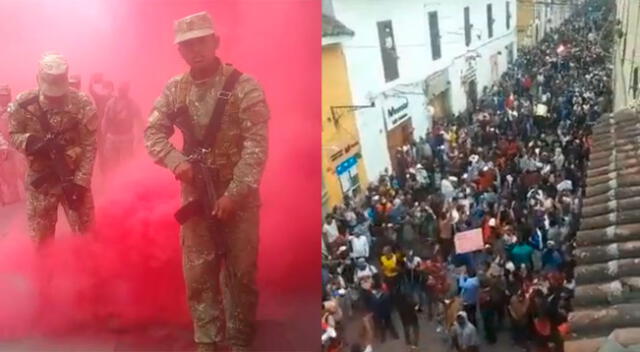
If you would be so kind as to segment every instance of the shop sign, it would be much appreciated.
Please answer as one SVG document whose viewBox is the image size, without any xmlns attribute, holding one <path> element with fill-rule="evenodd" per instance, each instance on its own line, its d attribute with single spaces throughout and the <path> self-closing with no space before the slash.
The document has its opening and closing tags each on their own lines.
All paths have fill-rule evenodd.
<svg viewBox="0 0 640 352">
<path fill-rule="evenodd" d="M 384 106 L 386 121 L 386 126 L 387 130 L 391 130 L 394 127 L 398 125 L 409 118 L 409 99 L 404 96 L 390 96 L 385 99 Z"/>
<path fill-rule="evenodd" d="M 359 143 L 360 142 L 356 141 L 354 142 L 349 144 L 343 148 L 342 148 L 330 156 L 330 158 L 331 162 L 335 162 L 345 155 L 349 155 L 353 153 L 353 151 L 358 150 Z"/>
<path fill-rule="evenodd" d="M 336 172 L 338 176 L 342 175 L 350 169 L 357 164 L 357 160 L 356 156 L 353 156 L 347 159 L 336 167 Z"/>
</svg>

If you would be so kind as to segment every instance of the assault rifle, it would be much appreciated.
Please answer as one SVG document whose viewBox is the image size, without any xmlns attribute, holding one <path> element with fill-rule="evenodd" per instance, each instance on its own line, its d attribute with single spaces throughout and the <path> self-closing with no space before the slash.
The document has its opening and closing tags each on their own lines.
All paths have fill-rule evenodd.
<svg viewBox="0 0 640 352">
<path fill-rule="evenodd" d="M 45 133 L 44 137 L 32 135 L 28 138 L 26 147 L 27 153 L 40 156 L 48 160 L 51 165 L 51 170 L 38 176 L 31 182 L 31 186 L 35 189 L 39 191 L 46 185 L 60 185 L 65 200 L 70 210 L 78 210 L 82 205 L 85 188 L 79 185 L 74 182 L 74 171 L 68 166 L 65 154 L 65 146 L 59 141 L 64 134 L 77 127 L 77 122 L 65 128 L 58 131 L 54 131 L 48 118 L 47 112 L 40 107 L 41 114 L 34 113 L 27 107 L 37 102 L 37 95 L 35 101 L 32 99 L 26 101 L 19 105 L 22 109 L 32 116 L 36 117 L 40 124 L 41 128 Z"/>
<path fill-rule="evenodd" d="M 215 180 L 219 179 L 217 170 L 208 166 L 207 158 L 215 144 L 227 104 L 231 97 L 235 86 L 242 74 L 239 70 L 234 69 L 226 78 L 222 88 L 217 95 L 217 99 L 208 124 L 200 139 L 196 136 L 193 118 L 190 114 L 186 104 L 181 105 L 167 116 L 170 121 L 182 131 L 184 142 L 184 151 L 193 168 L 194 174 L 193 186 L 199 197 L 186 204 L 177 211 L 175 215 L 176 220 L 182 225 L 195 216 L 205 219 L 213 237 L 216 254 L 221 255 L 225 254 L 227 248 L 226 225 L 212 214 L 216 204 L 218 197 L 215 187 Z"/>
<path fill-rule="evenodd" d="M 224 231 L 224 225 L 213 213 L 218 198 L 214 183 L 215 176 L 216 172 L 205 164 L 205 157 L 209 150 L 203 148 L 195 151 L 187 158 L 193 169 L 193 187 L 198 195 L 198 197 L 182 206 L 175 214 L 176 220 L 182 225 L 194 217 L 198 217 L 203 219 L 207 222 L 207 226 L 214 235 L 214 240 L 216 253 L 222 255 L 226 249 L 226 239 Z"/>
</svg>

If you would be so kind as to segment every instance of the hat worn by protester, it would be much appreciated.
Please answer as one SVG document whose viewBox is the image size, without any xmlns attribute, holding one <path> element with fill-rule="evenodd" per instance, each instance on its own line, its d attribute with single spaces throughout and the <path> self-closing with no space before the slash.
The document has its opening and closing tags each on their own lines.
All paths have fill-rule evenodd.
<svg viewBox="0 0 640 352">
<path fill-rule="evenodd" d="M 211 35 L 215 33 L 213 22 L 210 16 L 207 12 L 200 12 L 180 19 L 175 22 L 174 27 L 175 39 L 173 44 L 177 44 L 192 39 Z"/>
<path fill-rule="evenodd" d="M 69 90 L 68 67 L 68 63 L 65 57 L 57 53 L 50 52 L 44 54 L 39 63 L 38 80 L 38 84 L 41 92 L 46 96 L 57 97 L 65 95 Z"/>
</svg>

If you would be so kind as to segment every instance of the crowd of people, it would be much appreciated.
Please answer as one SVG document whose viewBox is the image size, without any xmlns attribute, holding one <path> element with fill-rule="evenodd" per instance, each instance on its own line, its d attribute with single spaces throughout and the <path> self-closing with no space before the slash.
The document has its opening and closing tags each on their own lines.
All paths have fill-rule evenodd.
<svg viewBox="0 0 640 352">
<path fill-rule="evenodd" d="M 100 123 L 100 131 L 98 141 L 100 153 L 98 159 L 100 171 L 104 175 L 115 169 L 133 155 L 135 144 L 141 144 L 144 125 L 143 117 L 137 105 L 129 93 L 130 88 L 128 82 L 122 82 L 116 88 L 112 81 L 104 79 L 103 74 L 97 73 L 90 78 L 88 90 L 89 95 L 95 102 Z M 9 85 L 0 85 L 0 207 L 18 202 L 25 198 L 24 181 L 26 170 L 26 161 L 23 156 L 11 147 L 9 134 L 7 108 L 13 97 Z M 72 74 L 69 78 L 69 85 L 76 90 L 81 90 L 81 76 Z"/>
<path fill-rule="evenodd" d="M 497 344 L 500 330 L 509 330 L 510 345 L 529 351 L 564 351 L 564 338 L 569 330 L 567 319 L 575 286 L 573 244 L 579 224 L 581 199 L 585 190 L 586 165 L 589 159 L 590 127 L 603 113 L 611 110 L 611 79 L 610 54 L 613 41 L 613 11 L 610 1 L 583 6 L 565 22 L 546 35 L 535 47 L 519 49 L 518 57 L 496 83 L 485 88 L 478 102 L 470 102 L 466 112 L 442 121 L 435 121 L 431 131 L 396 151 L 394 170 L 386 173 L 359 194 L 348 196 L 326 216 L 323 226 L 323 267 L 322 342 L 325 351 L 373 351 L 377 341 L 383 346 L 387 338 L 398 339 L 400 330 L 393 317 L 397 313 L 408 350 L 417 350 L 422 318 L 435 321 L 438 332 L 449 347 L 458 352 L 478 351 L 483 344 Z M 475 239 L 480 245 L 469 250 L 456 240 L 464 232 L 465 239 Z M 347 324 L 362 332 L 355 341 L 345 333 Z"/>
</svg>

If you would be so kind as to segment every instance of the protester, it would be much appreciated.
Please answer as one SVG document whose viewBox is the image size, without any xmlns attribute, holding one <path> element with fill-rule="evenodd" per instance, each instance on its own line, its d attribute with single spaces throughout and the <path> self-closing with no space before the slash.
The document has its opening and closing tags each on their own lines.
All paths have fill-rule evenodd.
<svg viewBox="0 0 640 352">
<path fill-rule="evenodd" d="M 580 6 L 571 18 L 551 31 L 534 47 L 518 49 L 518 58 L 502 75 L 468 110 L 434 123 L 432 128 L 395 152 L 394 170 L 387 170 L 357 198 L 350 198 L 334 210 L 323 226 L 323 234 L 332 259 L 340 262 L 339 268 L 355 267 L 354 272 L 344 271 L 335 275 L 349 275 L 364 302 L 363 316 L 372 316 L 381 342 L 388 333 L 397 336 L 392 318 L 398 313 L 408 347 L 418 343 L 414 336 L 423 310 L 428 320 L 435 320 L 438 331 L 446 331 L 456 351 L 478 351 L 483 343 L 496 344 L 507 325 L 514 344 L 522 348 L 561 351 L 575 283 L 574 260 L 571 251 L 579 227 L 580 199 L 585 192 L 586 166 L 589 161 L 591 124 L 611 106 L 611 69 L 607 63 L 612 49 L 612 39 L 598 33 L 613 21 L 612 3 L 603 2 Z M 480 233 L 482 247 L 461 254 L 456 247 L 457 234 L 470 230 Z M 367 239 L 369 251 L 364 250 L 363 236 Z M 594 36 L 603 40 L 594 44 Z"/>
<path fill-rule="evenodd" d="M 479 352 L 480 340 L 477 333 L 476 328 L 468 319 L 466 312 L 459 312 L 455 323 L 451 331 L 452 339 L 452 344 L 457 352 Z"/>
</svg>

